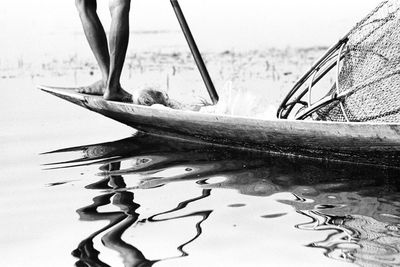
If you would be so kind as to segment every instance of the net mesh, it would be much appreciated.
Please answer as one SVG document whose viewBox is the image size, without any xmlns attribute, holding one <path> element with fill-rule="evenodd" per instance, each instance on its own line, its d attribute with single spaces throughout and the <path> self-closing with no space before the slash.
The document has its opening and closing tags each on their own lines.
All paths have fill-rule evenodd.
<svg viewBox="0 0 400 267">
<path fill-rule="evenodd" d="M 320 120 L 343 121 L 347 121 L 343 112 L 345 112 L 349 120 L 355 122 L 400 122 L 400 0 L 390 0 L 382 3 L 362 21 L 353 28 L 349 34 L 347 43 L 342 53 L 343 57 L 339 79 L 339 86 L 335 86 L 330 93 L 336 93 L 344 95 L 341 101 L 343 104 L 343 110 L 339 101 L 335 101 L 316 111 L 317 117 L 315 118 Z"/>
</svg>

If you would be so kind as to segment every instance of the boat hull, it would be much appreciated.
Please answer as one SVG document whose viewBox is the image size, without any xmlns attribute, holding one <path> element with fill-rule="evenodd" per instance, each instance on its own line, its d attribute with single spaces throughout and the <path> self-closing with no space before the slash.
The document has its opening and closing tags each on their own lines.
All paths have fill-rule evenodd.
<svg viewBox="0 0 400 267">
<path fill-rule="evenodd" d="M 102 97 L 80 94 L 71 89 L 40 86 L 39 89 L 47 92 L 141 131 L 154 134 L 182 138 L 189 140 L 206 142 L 223 145 L 259 150 L 268 152 L 315 158 L 326 160 L 346 161 L 364 164 L 372 164 L 398 168 L 400 164 L 400 124 L 339 123 L 329 122 L 296 121 L 284 120 L 266 120 L 242 117 L 201 113 L 196 112 L 156 108 L 111 101 L 105 101 Z"/>
</svg>

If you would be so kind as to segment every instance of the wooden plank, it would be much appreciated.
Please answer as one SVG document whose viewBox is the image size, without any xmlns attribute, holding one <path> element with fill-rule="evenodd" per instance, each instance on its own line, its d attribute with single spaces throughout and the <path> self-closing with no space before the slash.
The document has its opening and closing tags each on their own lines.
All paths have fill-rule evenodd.
<svg viewBox="0 0 400 267">
<path fill-rule="evenodd" d="M 347 161 L 353 161 L 362 163 L 396 167 L 400 166 L 400 124 L 343 123 L 281 120 L 266 120 L 234 116 L 210 114 L 195 112 L 156 108 L 118 102 L 106 101 L 101 97 L 79 94 L 70 89 L 39 86 L 40 89 L 139 130 L 153 134 L 164 135 L 231 146 L 243 147 L 258 150 L 332 160 Z"/>
</svg>

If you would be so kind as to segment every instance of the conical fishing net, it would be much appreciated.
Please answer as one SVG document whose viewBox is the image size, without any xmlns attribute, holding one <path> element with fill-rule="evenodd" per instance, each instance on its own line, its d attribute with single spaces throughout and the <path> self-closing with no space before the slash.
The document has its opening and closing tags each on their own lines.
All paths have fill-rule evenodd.
<svg viewBox="0 0 400 267">
<path fill-rule="evenodd" d="M 328 52 L 299 83 L 291 93 L 293 99 L 287 98 L 281 106 L 278 116 L 284 118 L 291 112 L 295 104 L 303 105 L 295 117 L 300 120 L 309 117 L 317 120 L 363 122 L 400 122 L 400 0 L 389 0 L 382 3 L 351 30 L 349 34 Z M 324 100 L 312 104 L 311 93 L 318 81 L 328 73 L 336 70 L 335 80 Z M 308 96 L 309 101 L 303 100 Z"/>
</svg>

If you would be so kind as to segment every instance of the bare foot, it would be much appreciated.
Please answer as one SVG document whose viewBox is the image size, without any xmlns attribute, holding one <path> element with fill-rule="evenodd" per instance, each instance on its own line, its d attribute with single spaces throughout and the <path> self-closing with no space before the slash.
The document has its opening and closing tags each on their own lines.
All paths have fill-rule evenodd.
<svg viewBox="0 0 400 267">
<path fill-rule="evenodd" d="M 132 103 L 133 101 L 132 95 L 120 87 L 119 88 L 118 90 L 114 90 L 111 92 L 110 90 L 106 90 L 103 96 L 105 100 L 123 102 L 128 103 Z"/>
<path fill-rule="evenodd" d="M 91 85 L 83 87 L 81 87 L 76 90 L 77 92 L 82 93 L 93 95 L 103 95 L 105 92 L 105 83 L 102 81 L 104 80 L 99 80 Z"/>
</svg>

